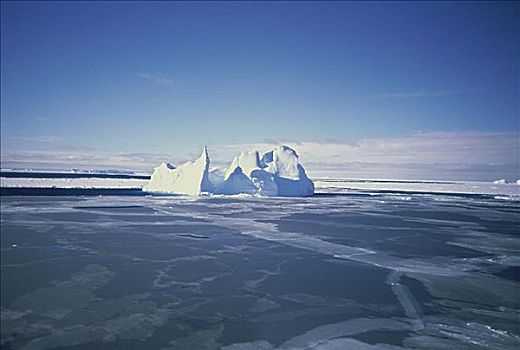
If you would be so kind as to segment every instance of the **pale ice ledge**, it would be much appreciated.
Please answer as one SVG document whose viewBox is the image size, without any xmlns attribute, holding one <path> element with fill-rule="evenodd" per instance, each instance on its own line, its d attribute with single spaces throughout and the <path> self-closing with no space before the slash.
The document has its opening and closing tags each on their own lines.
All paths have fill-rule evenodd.
<svg viewBox="0 0 520 350">
<path fill-rule="evenodd" d="M 223 178 L 218 170 L 210 170 L 210 159 L 208 155 L 207 147 L 205 147 L 200 157 L 194 162 L 188 162 L 176 168 L 170 164 L 163 163 L 155 168 L 150 181 L 143 187 L 143 191 L 150 192 L 195 195 L 206 193 L 222 194 L 226 195 L 247 194 L 270 196 L 310 196 L 314 194 L 314 183 L 307 176 L 304 168 L 299 162 L 297 153 L 288 146 L 279 146 L 261 156 L 258 151 L 242 152 L 234 158 Z"/>
<path fill-rule="evenodd" d="M 507 181 L 504 179 L 499 179 L 492 182 L 495 184 L 507 184 Z"/>
</svg>

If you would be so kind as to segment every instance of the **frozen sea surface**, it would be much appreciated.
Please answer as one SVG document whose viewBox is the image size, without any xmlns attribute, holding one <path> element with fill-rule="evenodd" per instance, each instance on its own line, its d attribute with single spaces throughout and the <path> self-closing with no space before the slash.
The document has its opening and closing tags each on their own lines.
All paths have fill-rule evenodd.
<svg viewBox="0 0 520 350">
<path fill-rule="evenodd" d="M 426 181 L 404 180 L 380 180 L 350 179 L 316 178 L 314 182 L 316 193 L 328 194 L 333 193 L 340 194 L 355 191 L 365 191 L 409 193 L 456 194 L 479 194 L 503 196 L 508 196 L 520 201 L 520 186 L 514 183 L 475 182 L 461 181 Z M 42 192 L 46 194 L 45 189 L 60 189 L 70 193 L 70 190 L 111 190 L 126 191 L 130 190 L 139 191 L 149 182 L 149 178 L 145 175 L 95 174 L 71 173 L 39 173 L 29 172 L 21 173 L 0 171 L 0 186 L 2 193 L 6 192 L 10 194 L 24 193 L 30 190 L 38 194 Z"/>
<path fill-rule="evenodd" d="M 378 193 L 348 192 L 297 198 L 220 197 L 140 196 L 1 196 L 1 349 L 403 349 L 519 349 L 520 341 L 520 202 L 509 196 L 463 196 L 411 193 Z"/>
</svg>

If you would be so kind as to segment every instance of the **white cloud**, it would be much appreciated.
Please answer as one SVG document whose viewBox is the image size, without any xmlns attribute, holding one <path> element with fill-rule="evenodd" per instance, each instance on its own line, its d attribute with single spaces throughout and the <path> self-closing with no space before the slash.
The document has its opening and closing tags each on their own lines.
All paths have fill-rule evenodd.
<svg viewBox="0 0 520 350">
<path fill-rule="evenodd" d="M 145 72 L 140 72 L 142 73 L 137 73 L 137 77 L 150 81 L 159 86 L 168 86 L 173 84 L 177 81 L 173 78 L 162 74 L 153 74 Z"/>
<path fill-rule="evenodd" d="M 31 136 L 16 135 L 12 136 L 4 136 L 8 138 L 8 141 L 15 142 L 22 142 L 41 143 L 53 143 L 59 141 L 60 139 L 59 137 L 51 135 L 37 135 Z"/>
<path fill-rule="evenodd" d="M 67 150 L 62 149 L 52 150 L 7 150 L 1 154 L 1 162 L 2 168 L 23 168 L 46 169 L 54 169 L 67 170 L 72 168 L 89 169 L 123 169 L 139 171 L 151 172 L 153 168 L 162 162 L 170 160 L 172 158 L 165 154 L 149 153 L 125 153 L 113 154 L 92 150 L 76 149 L 72 148 Z"/>
</svg>

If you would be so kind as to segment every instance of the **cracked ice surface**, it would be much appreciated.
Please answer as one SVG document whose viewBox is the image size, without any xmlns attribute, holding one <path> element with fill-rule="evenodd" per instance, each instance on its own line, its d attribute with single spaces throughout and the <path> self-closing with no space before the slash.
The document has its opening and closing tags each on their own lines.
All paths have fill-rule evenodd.
<svg viewBox="0 0 520 350">
<path fill-rule="evenodd" d="M 490 349 L 517 349 L 520 345 L 519 316 L 520 206 L 518 202 L 485 197 L 374 193 L 370 195 L 349 194 L 316 196 L 305 198 L 261 198 L 252 196 L 212 197 L 52 197 L 2 196 L 1 208 L 1 348 L 34 349 L 67 348 L 226 349 Z"/>
</svg>

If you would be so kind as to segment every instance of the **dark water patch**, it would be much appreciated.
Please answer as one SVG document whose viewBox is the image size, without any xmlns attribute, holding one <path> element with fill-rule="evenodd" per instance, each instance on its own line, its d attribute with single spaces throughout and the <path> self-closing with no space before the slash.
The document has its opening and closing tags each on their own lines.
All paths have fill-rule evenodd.
<svg viewBox="0 0 520 350">
<path fill-rule="evenodd" d="M 224 235 L 214 236 L 213 237 L 209 236 L 207 237 L 212 239 L 212 243 L 221 247 L 239 247 L 242 245 L 252 244 L 251 240 L 249 237 L 245 237 L 236 232 L 233 233 Z"/>
<path fill-rule="evenodd" d="M 356 225 L 387 227 L 396 227 L 422 229 L 426 229 L 431 228 L 431 224 L 429 223 L 406 220 L 405 217 L 385 215 L 376 215 L 357 213 L 345 214 L 339 216 L 326 216 L 320 219 L 316 218 L 303 219 L 302 214 L 296 214 L 277 220 L 264 220 L 259 222 L 276 223 L 279 229 L 286 232 L 301 232 L 302 228 L 307 233 L 319 234 L 323 232 L 340 231 Z M 300 218 L 295 220 L 295 216 Z"/>
<path fill-rule="evenodd" d="M 356 339 L 363 342 L 370 344 L 386 344 L 398 346 L 403 346 L 403 340 L 412 334 L 408 331 L 401 331 L 395 330 L 391 331 L 379 330 L 375 330 L 353 335 L 350 338 Z"/>
<path fill-rule="evenodd" d="M 444 220 L 465 223 L 476 223 L 486 228 L 486 231 L 495 232 L 499 232 L 503 234 L 518 235 L 520 234 L 520 219 L 517 221 L 511 221 L 502 219 L 500 220 L 489 220 L 479 217 L 479 213 L 477 212 L 473 215 L 463 214 L 450 211 L 426 211 L 418 210 L 416 211 L 392 211 L 391 214 L 397 217 L 412 217 L 432 220 Z M 491 207 L 483 207 L 482 210 L 489 210 Z M 437 222 L 436 226 L 440 225 Z M 518 213 L 520 216 L 520 209 Z"/>
<path fill-rule="evenodd" d="M 212 221 L 206 219 L 200 218 L 195 218 L 187 216 L 176 215 L 152 214 L 146 215 L 138 214 L 124 215 L 127 213 L 116 213 L 112 212 L 104 214 L 106 219 L 108 219 L 121 222 L 121 221 L 129 223 L 134 222 L 137 224 L 141 224 L 145 222 L 149 222 L 150 224 L 163 223 L 169 223 L 176 224 L 177 221 L 191 222 L 196 223 L 208 223 Z"/>
<path fill-rule="evenodd" d="M 520 215 L 520 205 L 516 207 L 515 206 L 511 206 L 508 208 L 494 208 L 495 211 L 502 213 L 509 214 Z"/>
<path fill-rule="evenodd" d="M 57 203 L 66 203 L 79 202 L 84 199 L 80 197 L 67 197 L 63 196 L 61 197 L 57 196 L 53 197 L 37 196 L 1 196 L 0 199 L 2 204 L 6 204 L 10 207 L 18 208 L 19 207 L 24 208 L 28 206 L 35 208 L 45 208 L 53 206 Z"/>
<path fill-rule="evenodd" d="M 62 259 L 40 261 L 36 262 L 38 263 L 15 267 L 5 267 L 2 261 L 1 278 L 1 292 L 0 294 L 2 307 L 8 307 L 11 302 L 25 294 L 44 287 L 54 286 L 54 282 L 68 279 L 70 274 L 79 270 L 91 263 L 93 259 L 83 256 L 79 257 L 69 257 Z"/>
<path fill-rule="evenodd" d="M 210 237 L 202 235 L 192 234 L 181 234 L 178 236 L 182 237 L 194 239 L 209 239 Z"/>
<path fill-rule="evenodd" d="M 177 241 L 157 238 L 150 235 L 136 234 L 129 234 L 123 231 L 104 231 L 97 233 L 75 237 L 83 247 L 93 249 L 103 256 L 109 255 L 124 256 L 130 259 L 159 260 L 169 260 L 175 258 L 193 255 L 195 251 L 189 247 L 179 245 Z"/>
<path fill-rule="evenodd" d="M 126 348 L 123 346 L 119 348 L 123 350 L 130 349 L 165 349 L 172 348 L 167 345 L 172 341 L 188 336 L 199 330 L 198 328 L 193 329 L 189 327 L 185 321 L 184 323 L 182 318 L 173 318 L 160 327 L 156 328 L 151 338 L 147 339 L 146 341 L 139 344 L 135 344 L 129 343 Z M 110 345 L 114 344 L 116 350 L 119 343 L 118 342 L 108 344 Z M 99 349 L 96 347 L 91 348 L 85 348 L 85 350 Z M 107 347 L 106 350 L 111 350 L 113 347 Z M 74 348 L 69 350 L 75 350 Z M 125 345 L 124 343 L 120 345 Z"/>
<path fill-rule="evenodd" d="M 297 213 L 293 213 L 295 214 L 290 214 L 282 218 L 282 220 L 290 220 L 308 222 L 314 223 L 327 222 L 338 220 L 344 217 L 348 219 L 349 217 L 354 216 L 354 213 Z M 270 221 L 265 220 L 269 223 Z"/>
<path fill-rule="evenodd" d="M 431 301 L 432 297 L 424 285 L 419 281 L 411 277 L 405 275 L 400 278 L 400 283 L 408 287 L 414 297 L 418 302 L 422 306 Z"/>
<path fill-rule="evenodd" d="M 35 213 L 36 217 L 41 220 L 47 221 L 51 224 L 54 224 L 56 221 L 80 223 L 100 223 L 109 220 L 104 215 L 95 213 L 87 212 L 75 211 L 61 212 L 47 212 Z"/>
<path fill-rule="evenodd" d="M 100 212 L 108 214 L 114 213 L 119 214 L 127 214 L 131 215 L 136 214 L 143 214 L 152 215 L 157 212 L 152 208 L 138 205 L 111 205 L 109 206 L 78 206 L 72 207 L 77 210 L 88 211 L 92 210 L 93 211 Z"/>
<path fill-rule="evenodd" d="M 398 210 L 390 212 L 393 216 L 406 218 L 409 217 L 431 220 L 438 220 L 465 223 L 475 223 L 484 227 L 486 232 L 499 232 L 502 234 L 507 234 L 513 236 L 520 236 L 520 219 L 516 221 L 507 220 L 503 219 L 499 220 L 491 220 L 480 217 L 481 211 L 487 211 L 495 209 L 495 206 L 489 205 L 479 205 L 474 207 L 475 209 L 472 214 L 463 214 L 452 211 L 440 210 L 431 211 L 433 210 L 417 210 L 413 211 L 403 210 Z M 514 213 L 520 216 L 520 210 L 515 210 Z M 440 223 L 435 223 L 436 226 L 443 225 Z"/>
<path fill-rule="evenodd" d="M 165 274 L 162 282 L 173 281 L 185 282 L 188 283 L 200 281 L 203 279 L 208 279 L 223 274 L 232 272 L 231 268 L 220 262 L 215 259 L 203 259 L 205 260 L 180 261 L 173 263 L 168 266 L 168 270 Z"/>
<path fill-rule="evenodd" d="M 134 233 L 142 233 L 160 236 L 169 235 L 175 236 L 184 235 L 195 235 L 212 237 L 220 235 L 233 233 L 234 231 L 221 226 L 213 225 L 204 223 L 184 224 L 178 224 L 174 223 L 170 224 L 163 224 L 157 225 L 156 224 L 144 224 L 134 224 L 127 227 Z"/>
<path fill-rule="evenodd" d="M 245 210 L 241 212 L 219 213 L 219 216 L 229 218 L 251 218 L 252 214 L 250 210 Z M 258 211 L 256 208 L 254 210 L 255 212 Z"/>
<path fill-rule="evenodd" d="M 6 223 L 2 223 L 0 227 L 0 247 L 3 249 L 11 247 L 15 244 L 17 248 L 30 247 L 41 247 L 54 245 L 56 241 L 51 235 L 33 231 L 30 226 L 14 225 Z"/>
<path fill-rule="evenodd" d="M 361 190 L 352 189 L 351 188 L 352 192 L 345 193 L 341 193 L 319 192 L 315 192 L 311 198 L 363 198 L 373 198 L 374 196 L 373 191 L 367 191 L 365 192 Z"/>
<path fill-rule="evenodd" d="M 396 299 L 390 288 L 383 284 L 388 274 L 385 270 L 350 262 L 343 262 L 339 264 L 328 263 L 316 258 L 307 257 L 300 259 L 293 259 L 282 265 L 282 273 L 267 278 L 259 287 L 260 291 L 279 294 L 303 293 L 334 297 L 338 297 L 357 300 L 361 302 L 380 303 L 395 303 Z"/>
<path fill-rule="evenodd" d="M 46 172 L 22 172 L 2 171 L 0 173 L 0 177 L 11 178 L 51 178 L 56 179 L 67 178 L 104 178 L 127 179 L 141 179 L 148 180 L 152 177 L 149 175 L 126 174 L 122 173 L 81 173 L 83 172 L 75 173 L 68 173 Z"/>
<path fill-rule="evenodd" d="M 48 248 L 43 247 L 25 247 L 22 245 L 8 250 L 4 250 L 1 254 L 1 262 L 2 266 L 8 265 L 12 265 L 29 264 L 50 259 L 62 258 L 65 257 L 68 252 L 64 251 L 60 251 Z"/>
<path fill-rule="evenodd" d="M 472 249 L 468 247 L 463 247 L 455 245 L 447 244 L 449 237 L 436 236 L 432 235 L 422 235 L 410 240 L 403 239 L 395 241 L 379 242 L 374 243 L 372 246 L 375 250 L 387 252 L 394 256 L 405 258 L 410 257 L 446 257 L 469 258 L 481 257 L 484 253 L 480 251 Z"/>
<path fill-rule="evenodd" d="M 263 240 L 251 239 L 247 237 L 243 244 L 247 244 L 247 248 L 232 254 L 219 254 L 218 261 L 232 268 L 236 272 L 261 271 L 269 271 L 276 272 L 281 264 L 298 256 L 304 255 L 317 257 L 321 255 L 308 252 L 304 252 L 300 249 Z"/>
<path fill-rule="evenodd" d="M 284 232 L 297 232 L 316 237 L 317 236 L 326 241 L 338 244 L 394 253 L 398 256 L 445 256 L 478 257 L 483 253 L 469 248 L 446 244 L 454 237 L 432 229 L 432 224 L 414 222 L 396 218 L 384 220 L 384 224 L 377 224 L 377 218 L 371 225 L 368 217 L 353 217 L 351 221 L 346 217 L 342 217 L 340 221 L 336 219 L 324 220 L 325 224 L 314 222 L 308 222 L 289 220 L 266 220 L 266 222 L 277 223 L 278 229 Z"/>
<path fill-rule="evenodd" d="M 294 337 L 302 334 L 317 327 L 335 323 L 347 320 L 351 316 L 346 314 L 337 314 L 323 315 L 309 314 L 311 315 L 298 316 L 288 320 L 283 320 L 263 322 L 255 322 L 245 319 L 230 320 L 225 323 L 225 327 L 222 336 L 219 340 L 225 345 L 244 342 L 248 342 L 252 339 L 256 340 L 260 339 L 265 340 L 278 347 L 288 340 Z"/>
<path fill-rule="evenodd" d="M 455 203 L 451 206 L 446 206 L 446 208 L 456 210 L 462 206 L 467 209 L 478 212 L 479 211 L 493 211 L 509 213 L 520 214 L 520 201 L 503 201 L 494 199 L 493 201 L 470 201 L 463 203 Z"/>
<path fill-rule="evenodd" d="M 514 222 L 505 220 L 496 221 L 479 219 L 481 220 L 476 220 L 476 222 L 485 227 L 485 230 L 478 230 L 485 233 L 492 232 L 498 232 L 501 234 L 508 235 L 514 237 L 520 237 L 520 219 L 518 222 Z M 519 215 L 520 218 L 520 212 Z"/>
<path fill-rule="evenodd" d="M 428 210 L 394 210 L 388 213 L 396 217 L 428 219 L 429 220 L 439 220 L 461 222 L 475 222 L 476 217 L 472 215 L 457 213 L 452 211 L 448 211 L 434 210 L 436 211 Z"/>
<path fill-rule="evenodd" d="M 212 298 L 212 301 L 206 304 L 197 311 L 198 317 L 205 319 L 210 319 L 215 316 L 213 315 L 226 314 L 228 319 L 249 319 L 250 317 L 248 310 L 254 305 L 256 298 L 252 296 L 242 295 L 223 295 L 223 296 Z"/>
<path fill-rule="evenodd" d="M 14 187 L 0 187 L 0 196 L 144 196 L 149 195 L 139 188 L 119 189 L 109 188 L 104 189 L 100 188 L 95 189 L 85 188 L 42 188 Z"/>
<path fill-rule="evenodd" d="M 133 340 L 123 339 L 116 339 L 111 341 L 100 341 L 82 342 L 78 344 L 67 346 L 53 347 L 53 349 L 58 350 L 94 350 L 92 349 L 101 350 L 128 350 L 151 349 L 159 349 L 168 344 L 163 338 L 163 343 L 158 340 L 139 341 L 132 339 Z M 95 338 L 100 338 L 100 336 Z"/>
<path fill-rule="evenodd" d="M 123 210 L 128 211 L 125 209 L 138 209 L 140 210 L 145 209 L 149 210 L 150 208 L 145 207 L 137 205 L 127 205 L 125 206 L 76 206 L 72 208 L 77 209 L 92 209 L 111 210 L 115 210 L 120 211 L 118 210 Z"/>
<path fill-rule="evenodd" d="M 520 282 L 520 267 L 514 266 L 509 266 L 499 271 L 494 273 L 496 276 L 517 282 Z"/>
<path fill-rule="evenodd" d="M 243 290 L 245 285 L 247 281 L 257 280 L 263 277 L 263 273 L 254 271 L 249 272 L 237 272 L 231 275 L 226 275 L 207 282 L 202 285 L 201 290 L 205 295 L 215 296 L 216 295 L 227 295 L 236 293 Z"/>
<path fill-rule="evenodd" d="M 154 280 L 156 276 L 156 268 L 151 264 L 135 263 L 119 264 L 109 268 L 115 275 L 108 283 L 102 286 L 95 291 L 96 296 L 104 299 L 117 298 L 134 294 L 149 292 L 152 288 Z"/>
</svg>

